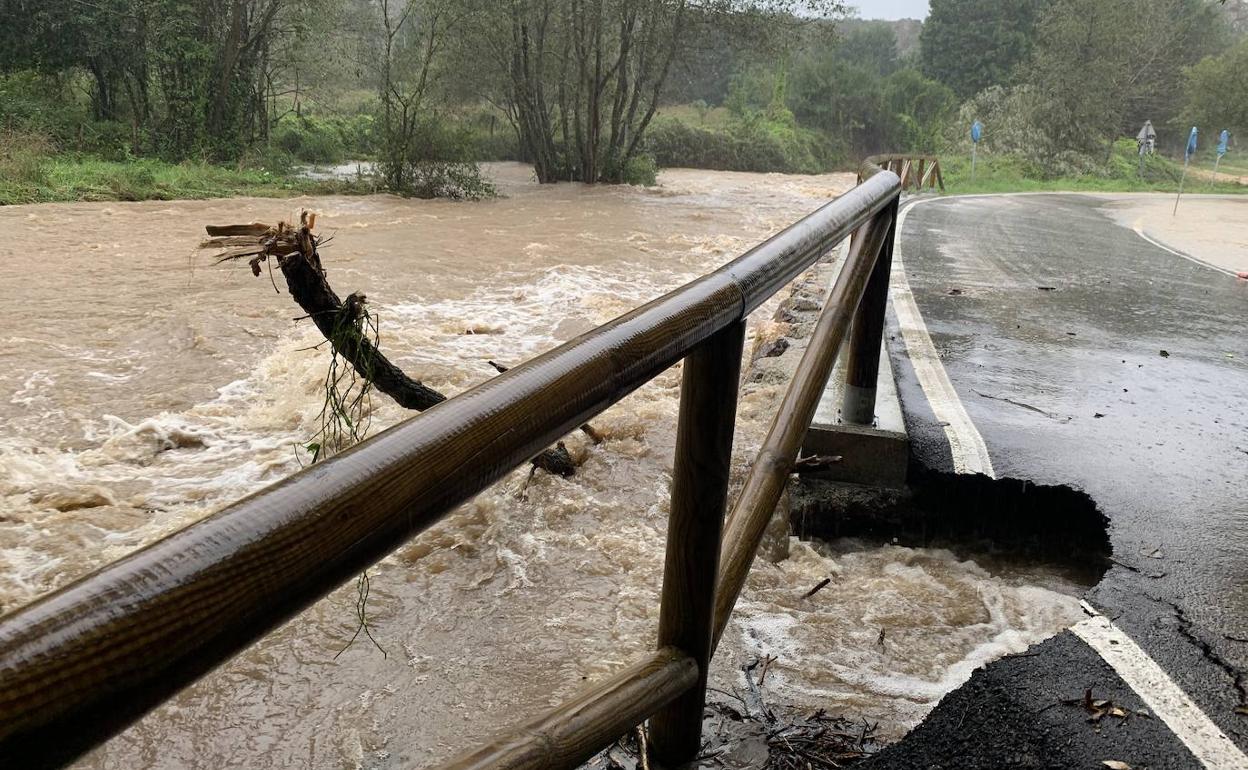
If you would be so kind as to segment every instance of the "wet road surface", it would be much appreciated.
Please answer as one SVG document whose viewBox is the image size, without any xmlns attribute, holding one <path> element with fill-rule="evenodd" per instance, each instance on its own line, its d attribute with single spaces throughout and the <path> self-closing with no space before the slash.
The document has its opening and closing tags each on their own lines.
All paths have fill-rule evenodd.
<svg viewBox="0 0 1248 770">
<path fill-rule="evenodd" d="M 1129 686 L 1092 647 L 1071 632 L 982 670 L 963 688 L 947 697 L 924 725 L 871 763 L 874 767 L 1100 767 L 1108 759 L 1136 767 L 1241 767 L 1248 736 L 1248 500 L 1243 491 L 1248 461 L 1248 283 L 1188 261 L 1153 245 L 1113 220 L 1102 197 L 1056 195 L 931 198 L 907 210 L 900 237 L 905 276 L 955 395 L 981 437 L 996 474 L 1087 491 L 1109 519 L 1114 565 L 1086 599 L 1153 660 L 1235 746 L 1215 734 L 1202 750 L 1199 738 L 1178 737 L 1149 705 L 1151 685 Z M 944 399 L 926 392 L 902 342 L 895 281 L 890 324 L 894 361 L 917 463 L 938 470 L 952 470 L 966 451 L 941 413 Z M 1088 689 L 1132 713 L 1091 722 L 1081 700 Z"/>
</svg>

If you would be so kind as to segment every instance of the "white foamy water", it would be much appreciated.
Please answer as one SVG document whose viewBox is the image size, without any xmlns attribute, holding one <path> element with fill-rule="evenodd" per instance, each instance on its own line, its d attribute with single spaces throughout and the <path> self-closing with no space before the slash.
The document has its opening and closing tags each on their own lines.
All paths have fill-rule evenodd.
<svg viewBox="0 0 1248 770">
<path fill-rule="evenodd" d="M 335 236 L 322 255 L 338 292 L 365 291 L 381 319 L 381 345 L 408 373 L 452 394 L 493 377 L 488 359 L 514 365 L 718 266 L 852 184 L 848 176 L 811 177 L 671 171 L 656 190 L 533 185 L 520 166 L 495 167 L 508 198 L 477 204 L 402 200 L 390 197 L 50 205 L 0 208 L 0 325 L 6 336 L 0 357 L 0 610 L 8 611 L 299 469 L 296 446 L 315 434 L 327 355 L 288 297 L 240 266 L 215 267 L 194 253 L 204 224 L 289 219 L 303 206 L 319 212 L 320 229 Z M 382 651 L 361 640 L 338 656 L 354 632 L 355 586 L 345 586 L 82 761 L 89 768 L 271 767 L 382 768 L 417 766 L 453 754 L 626 663 L 654 643 L 680 371 L 674 368 L 592 422 L 608 440 L 592 447 L 577 433 L 567 443 L 584 464 L 573 480 L 517 472 L 372 569 L 369 613 Z M 1078 617 L 1071 586 L 1056 576 L 983 567 L 941 551 L 796 545 L 790 560 L 756 566 L 716 664 L 715 686 L 735 687 L 738 662 L 756 654 L 779 656 L 768 677 L 772 692 L 800 704 L 881 720 L 884 735 L 900 735 L 976 666 L 1052 634 Z M 768 385 L 744 394 L 734 456 L 734 482 L 744 477 L 782 388 Z M 751 344 L 776 334 L 772 302 L 750 320 Z M 374 399 L 374 432 L 407 416 L 380 396 Z M 807 601 L 800 596 L 829 575 L 834 583 Z"/>
</svg>

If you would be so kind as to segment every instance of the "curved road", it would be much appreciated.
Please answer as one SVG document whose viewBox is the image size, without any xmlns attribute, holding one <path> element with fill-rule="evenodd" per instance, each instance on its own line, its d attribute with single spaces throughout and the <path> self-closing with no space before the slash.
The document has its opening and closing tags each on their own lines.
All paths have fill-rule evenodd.
<svg viewBox="0 0 1248 770">
<path fill-rule="evenodd" d="M 1113 221 L 1102 197 L 1050 194 L 919 199 L 904 209 L 890 318 L 893 360 L 917 462 L 935 469 L 973 471 L 1083 489 L 1110 520 L 1115 564 L 1086 598 L 1096 617 L 1027 653 L 991 664 L 949 697 L 906 740 L 882 753 L 867 766 L 894 768 L 1103 767 L 1107 759 L 1138 768 L 1248 768 L 1248 393 L 1248 282 L 1186 260 Z M 1092 720 L 1080 701 L 1087 690 L 1131 713 Z"/>
</svg>

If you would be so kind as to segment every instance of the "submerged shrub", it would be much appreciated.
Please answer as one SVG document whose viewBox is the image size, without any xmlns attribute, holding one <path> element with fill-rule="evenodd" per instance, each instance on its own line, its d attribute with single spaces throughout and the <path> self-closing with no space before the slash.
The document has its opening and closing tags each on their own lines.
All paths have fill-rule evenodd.
<svg viewBox="0 0 1248 770">
<path fill-rule="evenodd" d="M 474 158 L 474 147 L 471 129 L 465 126 L 452 124 L 431 113 L 418 119 L 405 137 L 395 131 L 383 137 L 377 165 L 378 174 L 391 191 L 400 195 L 425 198 L 480 199 L 496 196 L 496 188 L 481 172 Z"/>
</svg>

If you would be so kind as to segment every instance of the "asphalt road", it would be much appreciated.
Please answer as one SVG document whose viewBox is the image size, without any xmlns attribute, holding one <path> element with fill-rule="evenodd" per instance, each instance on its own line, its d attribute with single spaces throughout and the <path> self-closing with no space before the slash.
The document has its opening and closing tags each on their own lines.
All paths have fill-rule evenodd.
<svg viewBox="0 0 1248 770">
<path fill-rule="evenodd" d="M 874 767 L 1103 767 L 1109 759 L 1137 768 L 1240 767 L 1248 740 L 1248 607 L 1248 283 L 1189 261 L 1152 245 L 1102 212 L 1103 198 L 1055 194 L 942 198 L 923 201 L 907 211 L 899 241 L 905 276 L 944 370 L 997 475 L 1073 487 L 1089 493 L 1109 520 L 1115 565 L 1085 598 L 1155 662 L 1234 745 L 1208 750 L 1149 706 L 1166 701 L 1138 676 L 1130 686 L 1085 639 L 1068 632 L 1026 654 L 994 663 L 944 700 L 925 724 L 870 763 Z M 902 343 L 891 350 L 916 460 L 945 471 L 965 452 L 930 397 Z M 1093 720 L 1079 700 L 1088 690 L 1132 713 Z M 895 294 L 889 334 L 901 341 Z M 1120 641 L 1103 642 L 1112 654 Z"/>
</svg>

